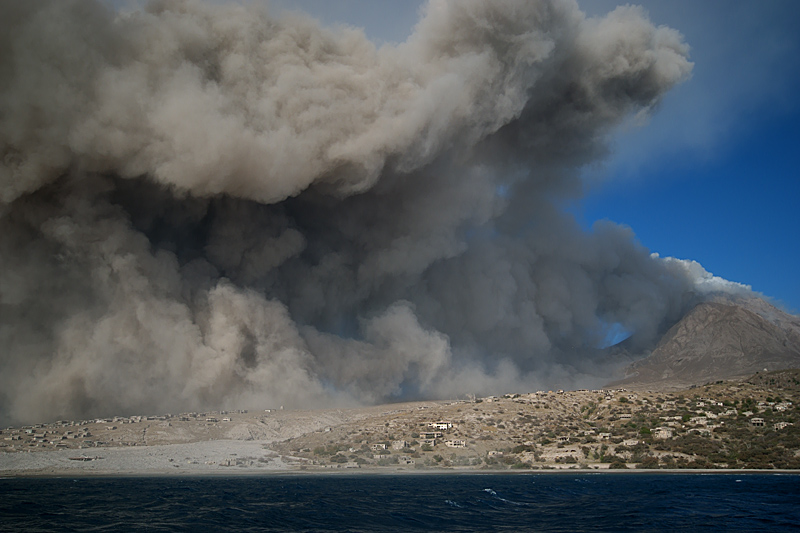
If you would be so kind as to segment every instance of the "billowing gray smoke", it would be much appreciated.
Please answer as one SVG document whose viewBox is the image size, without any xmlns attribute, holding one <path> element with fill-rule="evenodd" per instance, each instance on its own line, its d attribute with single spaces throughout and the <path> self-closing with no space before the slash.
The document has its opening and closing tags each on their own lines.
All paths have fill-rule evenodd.
<svg viewBox="0 0 800 533">
<path fill-rule="evenodd" d="M 579 168 L 601 156 L 609 129 L 632 113 L 646 112 L 691 71 L 686 46 L 674 30 L 653 26 L 638 8 L 622 7 L 602 19 L 586 19 L 572 0 L 431 0 L 408 42 L 375 48 L 358 29 L 327 30 L 302 17 L 273 19 L 259 6 L 208 5 L 188 0 L 153 1 L 145 11 L 121 16 L 90 0 L 19 1 L 0 1 L 0 358 L 0 413 L 8 421 L 220 407 L 339 404 L 531 389 L 547 384 L 574 385 L 608 377 L 609 369 L 596 348 L 612 323 L 632 332 L 631 345 L 645 349 L 699 297 L 714 290 L 745 290 L 713 279 L 699 265 L 651 256 L 626 229 L 607 222 L 586 233 L 556 206 L 580 193 Z"/>
</svg>

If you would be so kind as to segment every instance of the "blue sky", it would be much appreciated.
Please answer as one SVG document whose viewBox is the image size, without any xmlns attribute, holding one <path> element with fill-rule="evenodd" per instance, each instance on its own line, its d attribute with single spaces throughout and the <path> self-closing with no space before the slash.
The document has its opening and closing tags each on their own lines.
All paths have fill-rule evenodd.
<svg viewBox="0 0 800 533">
<path fill-rule="evenodd" d="M 586 226 L 602 217 L 631 226 L 644 246 L 662 255 L 697 260 L 708 270 L 724 278 L 745 283 L 796 312 L 800 311 L 800 279 L 796 273 L 800 258 L 799 160 L 800 130 L 800 3 L 789 1 L 748 2 L 707 0 L 703 2 L 643 2 L 654 23 L 672 26 L 685 34 L 695 66 L 692 78 L 669 95 L 646 127 L 618 134 L 611 157 L 601 168 L 588 171 L 589 193 L 574 210 Z M 591 2 L 592 14 L 613 8 L 614 2 Z"/>
<path fill-rule="evenodd" d="M 800 186 L 797 149 L 800 139 L 800 4 L 795 0 L 746 1 L 742 0 L 648 0 L 632 3 L 644 6 L 653 22 L 678 29 L 691 47 L 691 58 L 695 65 L 691 79 L 671 92 L 645 125 L 623 127 L 612 140 L 610 157 L 585 171 L 586 195 L 569 208 L 587 229 L 597 220 L 607 219 L 630 226 L 644 246 L 661 255 L 695 260 L 717 276 L 749 285 L 791 311 L 800 313 L 800 248 L 797 234 L 800 227 Z M 268 3 L 275 14 L 283 10 L 301 10 L 330 26 L 341 24 L 363 28 L 368 37 L 378 44 L 403 41 L 413 30 L 423 0 L 272 0 Z M 589 15 L 602 15 L 623 2 L 614 0 L 578 1 Z M 117 6 L 139 0 L 106 0 Z"/>
<path fill-rule="evenodd" d="M 631 227 L 643 245 L 660 255 L 696 260 L 715 275 L 747 284 L 794 312 L 800 311 L 800 237 L 800 190 L 798 151 L 800 140 L 800 3 L 793 0 L 744 1 L 722 0 L 639 1 L 655 24 L 664 24 L 679 30 L 691 47 L 691 58 L 695 65 L 692 78 L 672 92 L 644 126 L 622 128 L 613 141 L 610 157 L 585 173 L 587 195 L 570 208 L 587 229 L 597 220 L 608 219 Z M 402 41 L 412 31 L 421 1 L 305 0 L 273 0 L 273 9 L 301 9 L 329 25 L 341 23 L 364 28 L 368 36 L 377 43 Z M 583 9 L 592 16 L 610 11 L 621 2 L 597 0 L 580 2 Z"/>
</svg>

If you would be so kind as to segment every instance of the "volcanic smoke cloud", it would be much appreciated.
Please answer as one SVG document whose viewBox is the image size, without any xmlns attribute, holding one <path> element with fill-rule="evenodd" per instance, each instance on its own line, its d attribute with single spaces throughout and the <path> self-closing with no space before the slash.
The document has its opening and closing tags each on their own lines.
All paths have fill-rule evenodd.
<svg viewBox="0 0 800 533">
<path fill-rule="evenodd" d="M 412 36 L 402 44 L 377 48 L 357 29 L 328 30 L 301 16 L 273 18 L 260 6 L 208 5 L 188 0 L 152 2 L 144 12 L 120 15 L 91 0 L 0 2 L 0 418 L 12 421 L 225 407 L 338 405 L 595 383 L 609 376 L 609 362 L 598 347 L 612 324 L 631 332 L 630 347 L 643 351 L 690 306 L 712 292 L 745 292 L 748 288 L 712 277 L 697 264 L 651 256 L 626 228 L 605 222 L 586 233 L 557 205 L 580 194 L 579 168 L 603 156 L 610 129 L 631 114 L 648 112 L 669 88 L 689 77 L 688 48 L 677 31 L 652 25 L 640 9 L 623 6 L 601 19 L 587 19 L 572 0 L 430 0 Z"/>
</svg>

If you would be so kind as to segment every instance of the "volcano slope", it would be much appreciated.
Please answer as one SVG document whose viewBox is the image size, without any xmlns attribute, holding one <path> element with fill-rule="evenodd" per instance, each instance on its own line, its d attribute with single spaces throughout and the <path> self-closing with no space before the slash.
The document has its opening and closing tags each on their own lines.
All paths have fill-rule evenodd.
<svg viewBox="0 0 800 533">
<path fill-rule="evenodd" d="M 800 366 L 800 318 L 784 312 L 758 298 L 701 302 L 663 336 L 650 355 L 631 364 L 626 370 L 626 378 L 610 384 L 631 388 L 676 389 L 721 380 L 740 378 L 751 375 L 758 371 L 787 369 Z"/>
</svg>

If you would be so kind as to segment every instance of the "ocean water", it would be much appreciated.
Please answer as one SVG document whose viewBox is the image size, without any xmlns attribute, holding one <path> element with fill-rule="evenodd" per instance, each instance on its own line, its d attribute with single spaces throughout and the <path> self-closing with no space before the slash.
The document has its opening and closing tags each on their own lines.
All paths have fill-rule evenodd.
<svg viewBox="0 0 800 533">
<path fill-rule="evenodd" d="M 154 477 L 0 479 L 0 531 L 370 531 L 696 531 L 781 531 L 800 529 L 800 475 L 722 474 L 636 474 L 528 474 L 398 475 L 280 475 L 241 477 Z"/>
</svg>

